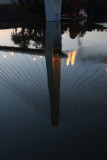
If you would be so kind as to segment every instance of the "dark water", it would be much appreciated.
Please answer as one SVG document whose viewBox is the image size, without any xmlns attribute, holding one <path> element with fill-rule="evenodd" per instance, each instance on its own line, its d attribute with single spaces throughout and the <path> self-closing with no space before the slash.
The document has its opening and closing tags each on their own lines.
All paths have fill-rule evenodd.
<svg viewBox="0 0 107 160">
<path fill-rule="evenodd" d="M 0 0 L 0 4 L 11 4 L 11 3 L 15 1 L 13 0 L 14 1 L 10 0 Z M 18 3 L 18 0 L 15 0 L 16 3 Z"/>
<path fill-rule="evenodd" d="M 99 24 L 92 24 L 85 22 L 78 23 L 69 23 L 71 24 L 63 23 L 64 24 L 48 23 L 46 25 L 38 25 L 30 27 L 19 26 L 19 27 L 3 29 L 0 30 L 0 108 L 0 160 L 27 160 L 25 159 L 33 160 L 38 159 L 36 160 L 71 159 L 75 160 L 102 159 L 106 159 L 107 157 L 106 151 L 107 143 L 107 70 L 107 23 Z"/>
</svg>

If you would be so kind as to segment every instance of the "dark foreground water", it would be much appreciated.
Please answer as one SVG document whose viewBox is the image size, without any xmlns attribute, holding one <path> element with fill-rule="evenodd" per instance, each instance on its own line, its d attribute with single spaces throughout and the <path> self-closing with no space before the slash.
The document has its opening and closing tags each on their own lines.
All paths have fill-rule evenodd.
<svg viewBox="0 0 107 160">
<path fill-rule="evenodd" d="M 17 27 L 10 29 L 1 29 L 0 32 L 0 160 L 62 160 L 66 160 L 70 159 L 75 160 L 95 160 L 100 159 L 102 160 L 107 158 L 107 80 L 107 23 L 99 24 L 90 24 L 81 21 L 79 24 L 75 23 L 71 24 L 63 23 L 62 25 L 54 23 L 48 23 L 44 25 L 28 27 Z M 20 46 L 20 50 L 16 48 Z"/>
</svg>

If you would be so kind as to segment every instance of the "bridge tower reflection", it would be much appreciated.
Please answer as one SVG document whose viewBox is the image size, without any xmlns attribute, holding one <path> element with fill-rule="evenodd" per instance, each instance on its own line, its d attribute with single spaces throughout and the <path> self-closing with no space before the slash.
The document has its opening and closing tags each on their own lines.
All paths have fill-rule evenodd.
<svg viewBox="0 0 107 160">
<path fill-rule="evenodd" d="M 60 96 L 60 81 L 61 63 L 61 51 L 62 47 L 61 42 L 61 26 L 59 22 L 58 23 L 54 22 L 48 22 L 46 25 L 46 42 L 45 46 L 46 46 L 45 52 L 46 62 L 47 71 L 48 81 L 48 85 L 50 98 L 51 112 L 51 121 L 53 126 L 58 126 L 59 118 L 59 114 Z"/>
</svg>

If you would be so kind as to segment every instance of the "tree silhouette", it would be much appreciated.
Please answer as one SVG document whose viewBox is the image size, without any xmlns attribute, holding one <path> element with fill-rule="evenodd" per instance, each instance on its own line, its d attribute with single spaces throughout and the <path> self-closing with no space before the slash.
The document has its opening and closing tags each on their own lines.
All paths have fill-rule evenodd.
<svg viewBox="0 0 107 160">
<path fill-rule="evenodd" d="M 45 33 L 43 28 L 36 27 L 38 28 L 22 28 L 20 32 L 16 31 L 18 30 L 16 28 L 15 30 L 11 35 L 12 42 L 13 40 L 15 44 L 19 45 L 19 47 L 24 48 L 28 48 L 28 47 L 31 43 L 32 40 L 33 46 L 34 47 L 36 48 L 34 49 L 44 49 L 45 47 L 45 35 L 44 35 Z"/>
</svg>

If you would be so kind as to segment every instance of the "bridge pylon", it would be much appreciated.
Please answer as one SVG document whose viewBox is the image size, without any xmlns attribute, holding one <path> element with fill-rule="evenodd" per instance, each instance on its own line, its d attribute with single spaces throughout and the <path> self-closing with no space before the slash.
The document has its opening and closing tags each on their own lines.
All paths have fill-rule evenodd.
<svg viewBox="0 0 107 160">
<path fill-rule="evenodd" d="M 60 97 L 60 83 L 61 61 L 61 57 L 59 55 L 60 51 L 61 53 L 62 48 L 61 31 L 61 26 L 60 22 L 47 22 L 46 25 L 46 30 L 45 51 L 46 65 L 47 71 L 48 85 L 50 100 L 51 119 L 51 121 L 53 126 L 58 126 L 59 120 L 59 115 Z"/>
<path fill-rule="evenodd" d="M 62 20 L 61 19 L 61 8 L 62 0 L 44 0 L 45 8 L 46 19 L 47 23 L 48 21 L 53 22 Z"/>
</svg>

